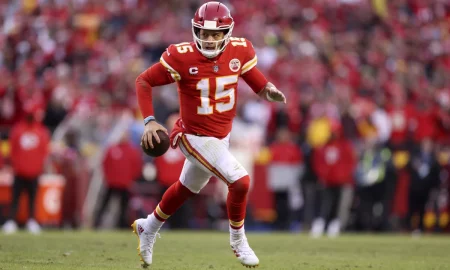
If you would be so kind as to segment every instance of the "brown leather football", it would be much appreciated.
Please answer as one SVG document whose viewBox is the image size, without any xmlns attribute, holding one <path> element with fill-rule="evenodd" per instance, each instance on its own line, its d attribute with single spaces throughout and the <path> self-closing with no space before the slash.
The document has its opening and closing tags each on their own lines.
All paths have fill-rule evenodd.
<svg viewBox="0 0 450 270">
<path fill-rule="evenodd" d="M 160 143 L 157 143 L 155 137 L 152 137 L 152 140 L 154 148 L 145 148 L 145 146 L 143 142 L 141 142 L 141 146 L 143 151 L 148 155 L 153 157 L 157 157 L 162 155 L 167 151 L 170 146 L 170 141 L 169 136 L 163 131 L 158 129 L 157 133 L 160 139 Z"/>
</svg>

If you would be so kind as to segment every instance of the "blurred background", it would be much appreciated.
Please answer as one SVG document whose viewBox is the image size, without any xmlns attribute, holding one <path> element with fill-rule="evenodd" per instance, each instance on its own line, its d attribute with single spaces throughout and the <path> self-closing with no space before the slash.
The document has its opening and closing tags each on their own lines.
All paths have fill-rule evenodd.
<svg viewBox="0 0 450 270">
<path fill-rule="evenodd" d="M 232 132 L 231 150 L 247 169 L 253 180 L 246 224 L 246 230 L 278 230 L 310 232 L 312 236 L 336 236 L 341 231 L 443 232 L 449 232 L 450 103 L 450 0 L 234 0 L 222 2 L 230 8 L 236 23 L 233 35 L 251 40 L 258 55 L 258 67 L 288 97 L 287 105 L 272 104 L 259 99 L 242 80 L 238 90 L 238 112 Z M 127 228 L 134 219 L 151 213 L 165 190 L 178 179 L 184 159 L 180 151 L 171 149 L 162 157 L 154 159 L 144 155 L 139 146 L 143 123 L 137 104 L 134 81 L 141 72 L 158 60 L 168 44 L 192 41 L 191 20 L 196 9 L 206 1 L 180 0 L 13 0 L 0 3 L 0 225 L 14 219 L 20 227 L 34 220 L 45 228 L 94 228 L 98 229 Z M 203 191 L 169 219 L 167 228 L 227 229 L 228 223 L 225 210 L 226 188 L 213 178 Z M 177 117 L 178 107 L 176 84 L 153 89 L 156 118 L 170 130 Z M 35 167 L 41 162 L 44 169 L 36 172 L 37 192 L 30 205 L 28 196 L 21 196 L 14 208 L 13 182 L 21 168 Z M 50 141 L 30 136 L 28 128 L 19 128 L 23 123 L 48 130 Z M 17 147 L 34 148 L 37 140 L 50 149 L 47 156 L 34 151 L 18 154 Z"/>
</svg>

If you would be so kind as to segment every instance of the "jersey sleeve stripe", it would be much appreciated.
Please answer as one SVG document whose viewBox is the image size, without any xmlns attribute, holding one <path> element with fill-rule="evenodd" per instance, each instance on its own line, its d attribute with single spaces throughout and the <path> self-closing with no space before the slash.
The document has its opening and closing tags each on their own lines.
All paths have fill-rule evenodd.
<svg viewBox="0 0 450 270">
<path fill-rule="evenodd" d="M 160 63 L 168 70 L 174 80 L 177 81 L 181 80 L 181 77 L 179 73 L 175 70 L 161 57 L 160 59 Z"/>
<path fill-rule="evenodd" d="M 243 74 L 247 72 L 253 68 L 255 65 L 256 67 L 257 61 L 257 57 L 255 54 L 255 57 L 251 60 L 244 64 L 242 68 L 241 74 Z"/>
</svg>

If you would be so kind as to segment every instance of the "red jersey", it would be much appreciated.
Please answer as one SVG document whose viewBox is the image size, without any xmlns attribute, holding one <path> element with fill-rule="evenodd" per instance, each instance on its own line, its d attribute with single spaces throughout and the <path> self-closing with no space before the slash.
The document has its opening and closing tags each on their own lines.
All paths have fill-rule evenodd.
<svg viewBox="0 0 450 270">
<path fill-rule="evenodd" d="M 105 181 L 109 187 L 127 189 L 137 180 L 140 175 L 142 167 L 142 162 L 139 150 L 130 143 L 128 142 L 119 142 L 119 143 L 112 145 L 107 149 L 103 162 L 103 170 L 105 178 Z"/>
<path fill-rule="evenodd" d="M 178 85 L 178 89 L 180 105 L 180 115 L 187 132 L 197 135 L 202 135 L 223 138 L 230 133 L 232 126 L 232 121 L 236 114 L 238 78 L 257 65 L 257 57 L 251 43 L 244 38 L 231 38 L 225 49 L 219 56 L 211 59 L 207 58 L 200 53 L 193 42 L 186 42 L 169 46 L 160 59 L 161 64 L 166 68 Z"/>
<path fill-rule="evenodd" d="M 49 152 L 50 138 L 49 132 L 45 126 L 40 123 L 35 123 L 29 124 L 23 121 L 15 125 L 12 130 L 10 135 L 11 153 L 11 162 L 15 174 L 23 177 L 34 178 L 43 173 L 45 162 Z"/>
<path fill-rule="evenodd" d="M 339 139 L 331 141 L 324 146 L 314 150 L 312 157 L 312 166 L 320 181 L 327 186 L 337 186 L 352 183 L 353 179 L 353 174 L 357 161 L 355 156 L 353 147 L 349 140 L 340 137 Z"/>
<path fill-rule="evenodd" d="M 413 114 L 411 108 L 405 105 L 405 106 L 399 108 L 389 107 L 387 108 L 387 112 L 392 122 L 392 131 L 390 139 L 390 142 L 394 144 L 401 144 L 407 141 L 409 137 L 411 130 L 411 123 L 413 118 Z"/>
<path fill-rule="evenodd" d="M 157 171 L 157 178 L 160 184 L 166 187 L 170 186 L 174 183 L 179 180 L 185 160 L 185 157 L 179 148 L 175 149 L 169 148 L 167 152 L 162 156 L 155 158 L 154 161 Z"/>
<path fill-rule="evenodd" d="M 277 163 L 293 165 L 303 162 L 303 157 L 302 153 L 300 149 L 295 143 L 291 142 L 274 142 L 270 147 L 271 157 L 272 155 L 271 161 Z"/>
</svg>

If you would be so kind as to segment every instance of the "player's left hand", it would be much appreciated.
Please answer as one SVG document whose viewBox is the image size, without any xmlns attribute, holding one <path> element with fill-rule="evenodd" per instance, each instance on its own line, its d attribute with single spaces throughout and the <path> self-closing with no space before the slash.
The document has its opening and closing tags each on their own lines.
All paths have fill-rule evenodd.
<svg viewBox="0 0 450 270">
<path fill-rule="evenodd" d="M 265 88 L 264 90 L 266 93 L 266 98 L 268 101 L 277 102 L 281 102 L 286 103 L 286 98 L 284 94 L 279 90 L 271 83 L 268 83 Z"/>
</svg>

